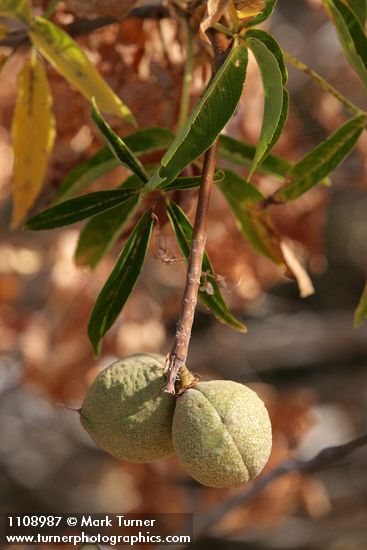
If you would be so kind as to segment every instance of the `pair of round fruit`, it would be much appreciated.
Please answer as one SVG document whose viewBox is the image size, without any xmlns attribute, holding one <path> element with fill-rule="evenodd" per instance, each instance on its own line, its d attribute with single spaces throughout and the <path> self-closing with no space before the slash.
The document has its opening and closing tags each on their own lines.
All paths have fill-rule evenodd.
<svg viewBox="0 0 367 550">
<path fill-rule="evenodd" d="M 258 475 L 268 460 L 272 440 L 270 420 L 265 406 L 256 393 L 244 385 L 231 381 L 216 381 L 200 382 L 177 397 L 163 392 L 166 382 L 164 375 L 165 358 L 159 355 L 144 353 L 130 356 L 114 363 L 102 371 L 93 382 L 86 396 L 80 412 L 81 423 L 99 446 L 117 458 L 134 462 L 152 462 L 176 453 L 191 476 L 204 485 L 221 488 L 238 487 Z"/>
</svg>

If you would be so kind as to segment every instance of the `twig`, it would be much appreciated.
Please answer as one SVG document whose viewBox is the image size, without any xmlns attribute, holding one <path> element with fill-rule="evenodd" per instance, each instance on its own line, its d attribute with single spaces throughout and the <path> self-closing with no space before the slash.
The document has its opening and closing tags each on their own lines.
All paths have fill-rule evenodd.
<svg viewBox="0 0 367 550">
<path fill-rule="evenodd" d="M 112 17 L 99 17 L 101 18 L 91 19 L 78 18 L 65 28 L 66 32 L 74 38 L 102 28 L 109 25 L 118 23 L 119 19 Z M 170 17 L 169 11 L 163 5 L 148 5 L 146 6 L 138 7 L 131 10 L 125 19 L 137 18 L 140 19 L 154 19 L 158 20 Z M 15 36 L 8 36 L 4 39 L 0 41 L 0 47 L 16 47 L 19 45 L 30 47 L 27 29 L 23 29 Z"/>
<path fill-rule="evenodd" d="M 194 226 L 193 231 L 192 242 L 187 273 L 186 283 L 183 296 L 181 313 L 177 325 L 174 345 L 168 358 L 166 371 L 167 383 L 165 391 L 174 395 L 175 393 L 175 384 L 179 371 L 185 366 L 191 334 L 192 327 L 197 301 L 197 297 L 200 281 L 202 269 L 202 262 L 206 241 L 206 236 L 207 216 L 212 185 L 215 172 L 217 141 L 206 151 L 204 159 L 202 178 L 199 194 Z"/>
<path fill-rule="evenodd" d="M 326 448 L 321 451 L 314 457 L 308 460 L 290 460 L 284 462 L 256 481 L 248 488 L 230 498 L 213 510 L 196 521 L 195 539 L 201 537 L 208 532 L 210 528 L 237 506 L 242 506 L 247 505 L 263 492 L 272 482 L 286 475 L 293 473 L 298 473 L 302 474 L 315 472 L 323 469 L 343 458 L 358 448 L 367 445 L 367 433 L 347 443 L 340 445 Z"/>
<path fill-rule="evenodd" d="M 294 67 L 313 79 L 314 81 L 318 83 L 323 90 L 332 95 L 348 110 L 352 113 L 356 115 L 360 115 L 364 113 L 364 111 L 354 104 L 347 98 L 337 90 L 324 78 L 301 61 L 287 52 L 283 51 L 284 56 L 286 60 L 294 66 Z"/>
</svg>

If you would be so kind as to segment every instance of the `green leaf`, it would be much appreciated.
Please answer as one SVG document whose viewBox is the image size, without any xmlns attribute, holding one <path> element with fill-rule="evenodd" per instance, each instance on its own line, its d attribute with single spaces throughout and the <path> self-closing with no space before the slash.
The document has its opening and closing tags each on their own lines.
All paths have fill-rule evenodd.
<svg viewBox="0 0 367 550">
<path fill-rule="evenodd" d="M 195 160 L 210 147 L 232 116 L 240 99 L 246 72 L 248 55 L 246 46 L 242 43 L 234 45 L 223 64 L 207 87 L 202 97 L 194 109 L 186 125 L 179 133 L 163 157 L 160 166 L 154 173 L 147 185 L 147 189 L 154 189 L 172 182 L 181 172 L 184 168 Z"/>
<path fill-rule="evenodd" d="M 214 315 L 219 321 L 228 325 L 242 332 L 246 332 L 246 327 L 232 316 L 225 303 L 222 296 L 210 261 L 208 255 L 204 253 L 202 268 L 203 274 L 200 281 L 200 287 L 198 295 L 203 303 Z M 192 238 L 192 227 L 187 217 L 180 207 L 175 202 L 169 202 L 167 209 L 167 213 L 174 231 L 180 248 L 185 259 L 188 260 L 190 253 Z M 205 290 L 210 283 L 210 293 Z"/>
<path fill-rule="evenodd" d="M 107 144 L 116 158 L 120 161 L 120 163 L 127 167 L 145 183 L 148 181 L 148 176 L 142 164 L 127 145 L 110 127 L 104 120 L 99 112 L 94 100 L 92 100 L 93 105 L 92 114 L 92 119 L 101 133 Z"/>
<path fill-rule="evenodd" d="M 219 156 L 242 166 L 250 167 L 254 159 L 256 151 L 256 147 L 237 140 L 227 135 L 221 135 L 219 143 L 218 152 Z M 291 164 L 287 161 L 277 156 L 268 155 L 257 168 L 257 171 L 266 174 L 272 175 L 278 178 L 282 179 L 291 168 Z"/>
<path fill-rule="evenodd" d="M 117 206 L 93 217 L 85 226 L 82 230 L 80 234 L 75 254 L 75 261 L 78 266 L 89 266 L 93 270 L 103 257 L 113 246 L 135 212 L 139 201 L 139 195 L 136 194 Z"/>
<path fill-rule="evenodd" d="M 263 11 L 248 22 L 246 24 L 247 27 L 253 26 L 257 26 L 258 25 L 270 17 L 274 9 L 277 2 L 277 0 L 265 0 L 265 7 Z"/>
<path fill-rule="evenodd" d="M 365 87 L 367 88 L 367 38 L 363 28 L 359 20 L 352 10 L 341 0 L 324 0 L 325 3 L 332 15 L 335 22 L 339 38 L 345 54 L 349 62 L 359 75 Z"/>
<path fill-rule="evenodd" d="M 340 127 L 322 143 L 307 154 L 290 170 L 286 177 L 285 186 L 276 192 L 274 196 L 275 201 L 280 202 L 294 200 L 318 183 L 331 172 L 350 154 L 363 130 L 366 123 L 366 116 L 363 115 L 352 118 Z"/>
<path fill-rule="evenodd" d="M 259 141 L 249 177 L 253 174 L 257 167 L 270 151 L 279 137 L 286 121 L 288 110 L 288 97 L 284 87 L 287 78 L 287 74 L 283 57 L 280 47 L 272 37 L 263 31 L 253 30 L 245 34 L 246 40 L 254 55 L 259 67 L 262 79 L 264 92 L 264 108 L 263 121 Z"/>
<path fill-rule="evenodd" d="M 357 328 L 362 325 L 365 320 L 367 317 L 367 282 L 366 284 L 361 297 L 358 305 L 355 312 L 354 323 L 355 327 Z"/>
<path fill-rule="evenodd" d="M 366 21 L 367 11 L 367 1 L 365 0 L 348 0 L 348 3 L 350 7 L 354 13 L 357 17 L 363 27 L 364 27 Z"/>
<path fill-rule="evenodd" d="M 116 158 L 109 147 L 105 147 L 96 153 L 89 159 L 77 165 L 66 177 L 61 184 L 56 193 L 55 202 L 66 199 L 82 190 L 96 179 L 120 165 L 120 163 Z M 124 142 L 133 152 L 136 156 L 140 156 L 167 148 L 173 140 L 174 134 L 169 129 L 152 127 L 147 129 L 137 131 L 125 137 Z"/>
<path fill-rule="evenodd" d="M 103 337 L 112 325 L 127 301 L 136 283 L 141 271 L 150 241 L 153 224 L 152 212 L 149 210 L 143 214 L 139 221 L 130 235 L 128 241 L 120 254 L 114 267 L 107 281 L 99 294 L 91 315 L 88 326 L 88 332 L 89 338 L 94 350 L 95 355 L 99 355 L 101 347 L 101 341 Z"/>
<path fill-rule="evenodd" d="M 89 59 L 85 53 L 73 39 L 64 31 L 46 19 L 41 17 L 37 17 L 30 28 L 29 35 L 34 45 L 38 48 L 41 53 L 55 68 L 65 79 L 77 89 L 90 101 L 94 98 L 99 109 L 103 112 L 123 117 L 132 124 L 136 125 L 136 121 L 130 110 L 120 99 L 101 76 Z"/>
<path fill-rule="evenodd" d="M 170 191 L 184 190 L 188 190 L 196 188 L 200 186 L 202 178 L 201 176 L 193 176 L 189 177 L 178 177 L 172 182 L 168 184 L 161 187 L 160 189 L 167 192 Z M 214 183 L 220 182 L 223 178 L 223 173 L 220 169 L 215 174 L 213 179 Z"/>
<path fill-rule="evenodd" d="M 18 19 L 27 24 L 31 22 L 32 16 L 31 4 L 30 4 L 29 0 L 0 0 L 0 16 L 5 16 Z"/>
<path fill-rule="evenodd" d="M 261 192 L 254 186 L 235 173 L 229 170 L 224 170 L 225 178 L 218 186 L 226 199 L 236 219 L 237 224 L 241 232 L 247 239 L 254 249 L 278 264 L 283 264 L 282 254 L 277 240 L 270 229 L 270 220 L 267 212 L 258 210 L 256 206 L 259 203 L 265 198 Z"/>
<path fill-rule="evenodd" d="M 25 228 L 31 230 L 39 230 L 55 228 L 75 223 L 104 211 L 108 210 L 120 204 L 134 195 L 137 191 L 129 189 L 118 189 L 107 191 L 100 191 L 82 196 L 59 203 L 27 220 Z"/>
</svg>

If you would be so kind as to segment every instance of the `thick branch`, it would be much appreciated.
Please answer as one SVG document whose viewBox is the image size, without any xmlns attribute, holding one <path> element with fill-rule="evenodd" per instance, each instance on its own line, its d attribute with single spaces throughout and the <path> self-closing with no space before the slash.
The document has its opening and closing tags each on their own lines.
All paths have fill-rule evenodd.
<svg viewBox="0 0 367 550">
<path fill-rule="evenodd" d="M 175 394 L 175 383 L 179 370 L 185 365 L 197 301 L 197 297 L 202 270 L 202 262 L 205 249 L 206 239 L 207 216 L 216 162 L 216 158 L 217 140 L 205 154 L 203 167 L 202 180 L 200 188 L 193 232 L 192 243 L 187 273 L 186 284 L 183 297 L 180 317 L 178 321 L 174 345 L 167 361 L 167 367 L 166 371 L 167 381 L 166 391 L 171 394 Z"/>
<path fill-rule="evenodd" d="M 256 481 L 248 488 L 230 498 L 216 508 L 197 520 L 197 526 L 196 537 L 200 537 L 207 533 L 211 527 L 232 510 L 238 506 L 243 506 L 249 504 L 258 496 L 274 481 L 279 478 L 292 473 L 312 473 L 326 468 L 331 464 L 340 460 L 358 448 L 367 445 L 367 432 L 365 434 L 347 443 L 341 445 L 326 448 L 319 452 L 316 456 L 309 460 L 291 460 L 284 462 Z"/>
</svg>

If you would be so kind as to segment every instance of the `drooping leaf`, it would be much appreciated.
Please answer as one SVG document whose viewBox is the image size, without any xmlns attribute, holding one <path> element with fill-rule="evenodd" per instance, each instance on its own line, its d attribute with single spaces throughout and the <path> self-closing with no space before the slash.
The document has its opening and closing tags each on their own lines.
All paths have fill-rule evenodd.
<svg viewBox="0 0 367 550">
<path fill-rule="evenodd" d="M 116 189 L 108 191 L 100 191 L 88 194 L 59 203 L 27 220 L 25 228 L 31 230 L 41 230 L 54 228 L 72 224 L 110 209 L 116 207 L 136 194 L 136 190 L 126 189 Z"/>
<path fill-rule="evenodd" d="M 367 1 L 365 0 L 348 0 L 348 4 L 359 20 L 362 26 L 364 26 L 366 21 L 367 11 Z"/>
<path fill-rule="evenodd" d="M 258 25 L 270 17 L 274 9 L 277 2 L 277 0 L 265 0 L 265 7 L 262 12 L 254 17 L 245 25 L 248 27 L 252 26 L 256 26 Z"/>
<path fill-rule="evenodd" d="M 114 155 L 120 162 L 122 164 L 128 168 L 145 183 L 148 181 L 148 176 L 143 166 L 123 139 L 118 136 L 111 128 L 102 117 L 98 110 L 94 100 L 92 100 L 93 105 L 92 114 L 92 119 L 101 133 L 108 146 Z"/>
<path fill-rule="evenodd" d="M 108 210 L 96 215 L 89 220 L 80 233 L 75 256 L 76 264 L 88 266 L 93 269 L 103 257 L 113 246 L 126 227 L 137 208 L 140 198 L 140 194 L 143 184 L 140 178 L 136 174 L 131 174 L 118 188 L 127 192 L 131 192 L 131 196 L 118 205 Z"/>
<path fill-rule="evenodd" d="M 358 305 L 355 312 L 354 320 L 354 324 L 356 328 L 357 328 L 363 324 L 367 317 L 367 282 L 366 284 L 361 297 Z"/>
<path fill-rule="evenodd" d="M 279 137 L 286 121 L 288 110 L 288 95 L 284 88 L 287 78 L 287 74 L 283 57 L 280 47 L 272 37 L 263 31 L 257 30 L 250 30 L 245 36 L 247 42 L 253 53 L 259 67 L 262 79 L 264 92 L 264 107 L 263 122 L 254 160 L 250 172 L 250 177 L 262 161 L 270 151 Z"/>
<path fill-rule="evenodd" d="M 294 200 L 318 183 L 331 172 L 347 157 L 354 147 L 366 123 L 366 118 L 364 114 L 351 119 L 339 128 L 322 143 L 307 154 L 296 164 L 291 169 L 286 177 L 285 186 L 276 192 L 274 196 L 275 201 L 280 202 Z"/>
<path fill-rule="evenodd" d="M 335 22 L 339 38 L 345 54 L 349 62 L 359 75 L 365 87 L 367 88 L 367 38 L 360 21 L 350 7 L 341 0 L 323 0 L 330 11 Z"/>
<path fill-rule="evenodd" d="M 258 204 L 265 198 L 257 188 L 236 174 L 228 170 L 224 170 L 225 178 L 218 185 L 235 216 L 239 229 L 254 249 L 285 269 L 298 283 L 301 297 L 306 297 L 314 292 L 312 283 L 307 273 L 295 254 L 290 244 L 280 237 L 273 225 L 268 211 L 258 208 Z"/>
<path fill-rule="evenodd" d="M 96 153 L 89 159 L 76 166 L 65 178 L 58 189 L 56 194 L 55 201 L 59 201 L 68 198 L 77 193 L 86 187 L 99 177 L 105 174 L 120 165 L 120 163 L 113 154 L 109 147 L 105 147 Z M 123 138 L 125 143 L 133 152 L 136 156 L 140 156 L 152 152 L 161 150 L 167 148 L 173 140 L 174 134 L 169 129 L 152 127 L 144 130 L 139 130 Z"/>
<path fill-rule="evenodd" d="M 139 195 L 136 194 L 112 209 L 97 215 L 90 219 L 81 232 L 79 238 L 75 254 L 75 261 L 78 266 L 88 266 L 93 269 L 103 257 L 113 246 L 133 215 L 139 202 Z"/>
<path fill-rule="evenodd" d="M 49 21 L 41 17 L 37 17 L 30 27 L 29 35 L 33 43 L 45 57 L 65 79 L 81 92 L 89 101 L 94 97 L 97 105 L 101 112 L 112 114 L 123 117 L 132 124 L 136 124 L 135 120 L 130 110 L 113 91 L 94 66 L 90 61 L 85 53 L 75 41 L 64 31 Z"/>
<path fill-rule="evenodd" d="M 101 347 L 101 341 L 103 337 L 112 325 L 127 301 L 136 283 L 141 271 L 151 237 L 153 222 L 152 213 L 150 210 L 145 212 L 135 227 L 118 258 L 116 263 L 107 281 L 101 291 L 94 306 L 88 325 L 88 333 L 95 355 L 99 355 Z"/>
<path fill-rule="evenodd" d="M 17 83 L 17 100 L 12 125 L 12 134 L 14 154 L 13 206 L 12 227 L 17 226 L 23 219 L 41 190 L 49 158 L 55 138 L 55 123 L 52 111 L 52 99 L 45 69 L 35 55 L 27 60 L 18 76 Z"/>
<path fill-rule="evenodd" d="M 242 332 L 246 331 L 246 327 L 236 319 L 233 316 L 228 309 L 222 297 L 218 283 L 210 261 L 208 256 L 205 252 L 203 259 L 202 268 L 203 275 L 201 276 L 200 287 L 198 295 L 203 304 L 210 310 L 219 321 L 228 325 Z M 185 259 L 188 260 L 190 253 L 192 237 L 192 227 L 188 219 L 180 207 L 175 202 L 169 202 L 167 209 L 167 213 L 174 231 L 180 248 Z M 208 283 L 210 284 L 210 293 L 206 291 Z"/>
<path fill-rule="evenodd" d="M 160 166 L 154 173 L 147 185 L 147 189 L 154 189 L 160 186 L 168 184 L 176 178 L 184 168 L 196 159 L 210 147 L 231 117 L 237 105 L 241 95 L 246 72 L 248 55 L 246 45 L 235 43 L 223 64 L 207 87 L 202 97 L 194 109 L 186 125 L 179 133 L 163 157 Z"/>
<path fill-rule="evenodd" d="M 221 135 L 220 138 L 218 150 L 218 156 L 243 166 L 250 167 L 255 156 L 256 147 L 237 140 L 227 135 Z M 291 167 L 291 164 L 287 161 L 277 156 L 272 155 L 268 155 L 258 167 L 257 170 L 262 173 L 272 175 L 281 179 L 287 174 Z"/>
<path fill-rule="evenodd" d="M 31 21 L 32 17 L 32 13 L 31 6 L 29 0 L 0 0 L 0 15 L 20 19 L 23 23 L 27 24 Z"/>
</svg>

